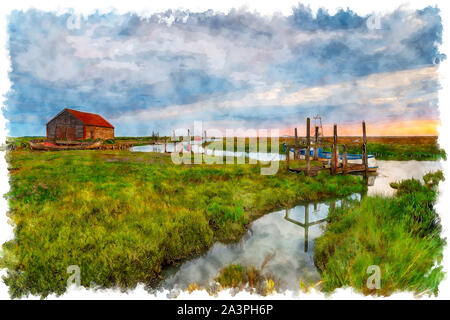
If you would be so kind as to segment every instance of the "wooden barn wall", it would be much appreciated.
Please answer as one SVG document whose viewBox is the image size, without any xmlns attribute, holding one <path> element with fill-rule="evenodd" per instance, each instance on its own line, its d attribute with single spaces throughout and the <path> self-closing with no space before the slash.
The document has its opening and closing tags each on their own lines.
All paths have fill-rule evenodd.
<svg viewBox="0 0 450 320">
<path fill-rule="evenodd" d="M 68 111 L 65 111 L 60 114 L 51 120 L 47 125 L 47 139 L 58 139 L 57 133 L 63 136 L 69 137 L 74 136 L 75 139 L 83 139 L 83 123 L 80 121 Z"/>
</svg>

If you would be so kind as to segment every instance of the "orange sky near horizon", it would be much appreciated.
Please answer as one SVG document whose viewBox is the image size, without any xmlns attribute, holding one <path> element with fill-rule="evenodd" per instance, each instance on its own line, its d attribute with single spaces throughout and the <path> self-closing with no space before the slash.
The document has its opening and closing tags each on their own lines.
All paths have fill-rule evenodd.
<svg viewBox="0 0 450 320">
<path fill-rule="evenodd" d="M 439 132 L 438 129 L 440 125 L 440 120 L 424 119 L 422 120 L 406 120 L 381 123 L 370 123 L 366 122 L 367 134 L 369 136 L 438 136 Z M 338 122 L 338 136 L 362 136 L 362 124 L 344 124 L 340 125 Z M 333 124 L 323 124 L 324 136 L 331 136 L 333 133 Z M 294 128 L 290 128 L 281 131 L 280 135 L 294 135 Z M 306 128 L 305 124 L 297 127 L 299 136 L 304 136 Z M 314 128 L 314 121 L 311 121 L 311 127 Z"/>
</svg>

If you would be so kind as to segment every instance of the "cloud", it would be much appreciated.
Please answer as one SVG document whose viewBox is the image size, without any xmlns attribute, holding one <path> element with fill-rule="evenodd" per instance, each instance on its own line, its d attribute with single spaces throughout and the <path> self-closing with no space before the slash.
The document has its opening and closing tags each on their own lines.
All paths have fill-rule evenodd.
<svg viewBox="0 0 450 320">
<path fill-rule="evenodd" d="M 172 128 L 193 119 L 221 123 L 245 123 L 249 125 L 286 125 L 311 113 L 325 112 L 331 121 L 349 121 L 367 116 L 389 120 L 403 115 L 418 117 L 427 112 L 437 117 L 437 100 L 435 94 L 439 88 L 436 65 L 446 56 L 437 50 L 443 33 L 438 9 L 430 7 L 416 11 L 398 9 L 380 17 L 381 29 L 373 30 L 367 27 L 367 18 L 347 9 L 331 15 L 324 9 L 314 12 L 299 4 L 289 16 L 264 16 L 241 9 L 225 13 L 209 11 L 199 13 L 181 10 L 158 13 L 142 18 L 134 14 L 96 13 L 82 18 L 77 29 L 67 23 L 70 15 L 31 10 L 13 12 L 9 18 L 9 46 L 12 65 L 10 76 L 13 84 L 4 113 L 10 121 L 11 135 L 33 135 L 46 133 L 44 124 L 62 108 L 69 106 L 101 114 L 115 122 L 117 134 L 143 134 L 148 131 L 171 132 Z"/>
</svg>

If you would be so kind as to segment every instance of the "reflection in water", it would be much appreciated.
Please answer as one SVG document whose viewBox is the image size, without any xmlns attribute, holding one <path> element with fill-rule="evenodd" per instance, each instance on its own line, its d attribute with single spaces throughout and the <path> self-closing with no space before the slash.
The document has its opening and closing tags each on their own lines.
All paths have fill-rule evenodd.
<svg viewBox="0 0 450 320">
<path fill-rule="evenodd" d="M 299 279 L 313 283 L 320 281 L 320 276 L 314 264 L 313 258 L 314 250 L 314 240 L 322 234 L 329 210 L 342 205 L 343 201 L 338 199 L 327 202 L 306 203 L 287 209 L 282 210 L 265 215 L 252 223 L 247 233 L 240 242 L 231 244 L 216 243 L 207 253 L 200 257 L 186 262 L 180 266 L 166 269 L 163 274 L 164 280 L 161 286 L 167 289 L 183 289 L 194 283 L 203 286 L 208 286 L 223 268 L 231 264 L 239 264 L 263 269 L 263 273 L 269 273 L 279 280 L 281 289 L 297 290 Z M 349 198 L 359 200 L 361 195 L 356 194 Z"/>
<path fill-rule="evenodd" d="M 379 166 L 375 181 L 371 186 L 369 182 L 368 195 L 383 194 L 381 195 L 392 196 L 396 191 L 390 187 L 390 183 L 412 178 L 422 180 L 423 175 L 429 172 L 432 172 L 443 169 L 440 161 L 399 161 L 377 160 L 377 165 Z"/>
<path fill-rule="evenodd" d="M 219 157 L 224 156 L 231 157 L 244 157 L 260 161 L 279 161 L 285 160 L 285 155 L 277 153 L 251 152 L 236 152 L 232 151 L 220 150 L 204 148 L 199 144 L 192 143 L 189 147 L 185 144 L 180 143 L 176 144 L 172 143 L 167 143 L 166 145 L 162 144 L 149 145 L 137 146 L 131 148 L 131 152 L 155 152 L 162 153 L 166 152 L 171 153 L 175 151 L 182 152 L 183 149 L 187 151 L 188 147 L 194 153 L 200 153 L 204 154 L 206 151 L 206 155 L 211 156 Z"/>
<path fill-rule="evenodd" d="M 289 209 L 286 209 L 285 219 L 288 221 L 300 226 L 300 227 L 304 228 L 304 252 L 308 252 L 308 235 L 309 227 L 326 221 L 328 219 L 324 218 L 319 220 L 313 221 L 309 221 L 309 204 L 306 204 L 304 209 L 305 211 L 305 221 L 306 222 L 302 223 L 293 219 L 289 218 Z M 316 202 L 314 205 L 314 212 L 319 212 L 317 208 L 318 208 L 318 204 Z M 335 202 L 333 202 L 334 205 L 330 207 L 334 210 L 335 204 Z"/>
</svg>

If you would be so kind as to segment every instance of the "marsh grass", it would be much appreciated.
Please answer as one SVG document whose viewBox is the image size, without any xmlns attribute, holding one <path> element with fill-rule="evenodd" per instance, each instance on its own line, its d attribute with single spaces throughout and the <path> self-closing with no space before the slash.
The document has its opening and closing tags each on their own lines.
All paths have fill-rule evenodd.
<svg viewBox="0 0 450 320">
<path fill-rule="evenodd" d="M 174 165 L 166 154 L 114 151 L 80 150 L 51 152 L 12 151 L 7 154 L 11 189 L 6 196 L 9 202 L 9 217 L 14 226 L 15 239 L 3 244 L 0 268 L 7 268 L 7 274 L 4 278 L 12 297 L 20 297 L 29 293 L 45 297 L 52 293 L 61 294 L 66 291 L 67 266 L 78 265 L 81 271 L 81 285 L 88 288 L 93 281 L 100 288 L 119 288 L 123 290 L 135 287 L 138 283 L 153 284 L 161 279 L 161 271 L 165 266 L 178 263 L 202 253 L 216 241 L 236 241 L 245 233 L 248 223 L 256 218 L 277 208 L 291 206 L 300 201 L 313 201 L 330 197 L 346 196 L 364 189 L 361 179 L 352 176 L 332 177 L 325 173 L 313 178 L 280 171 L 274 176 L 264 176 L 260 174 L 261 165 Z"/>
<path fill-rule="evenodd" d="M 239 264 L 231 264 L 221 270 L 219 274 L 214 280 L 220 285 L 220 289 L 226 289 L 230 288 L 242 290 L 246 289 L 264 296 L 275 292 L 279 290 L 279 282 L 270 275 L 268 274 L 263 274 L 262 269 L 258 269 L 253 266 L 249 267 L 246 267 Z"/>
<path fill-rule="evenodd" d="M 441 227 L 439 217 L 433 208 L 437 195 L 437 184 L 443 177 L 442 172 L 425 175 L 423 185 L 419 180 L 411 179 L 391 185 L 397 189 L 396 196 L 390 198 L 378 196 L 366 197 L 359 204 L 338 209 L 330 214 L 325 233 L 316 239 L 314 260 L 322 275 L 323 291 L 332 292 L 337 288 L 350 286 L 365 294 L 389 295 L 397 291 L 411 291 L 417 294 L 437 294 L 438 286 L 444 275 L 440 264 L 445 240 L 440 237 Z M 370 265 L 379 265 L 381 272 L 381 289 L 368 289 L 366 282 L 369 276 L 366 272 Z"/>
<path fill-rule="evenodd" d="M 414 160 L 435 160 L 446 159 L 446 155 L 445 150 L 441 149 L 437 143 L 423 144 L 417 144 L 413 145 L 407 144 L 383 143 L 367 143 L 367 149 L 369 153 L 375 155 L 376 159 L 381 160 L 395 160 L 399 161 Z M 361 153 L 361 148 L 349 147 L 348 153 L 359 154 Z M 325 148 L 324 151 L 331 151 L 331 148 Z"/>
</svg>

